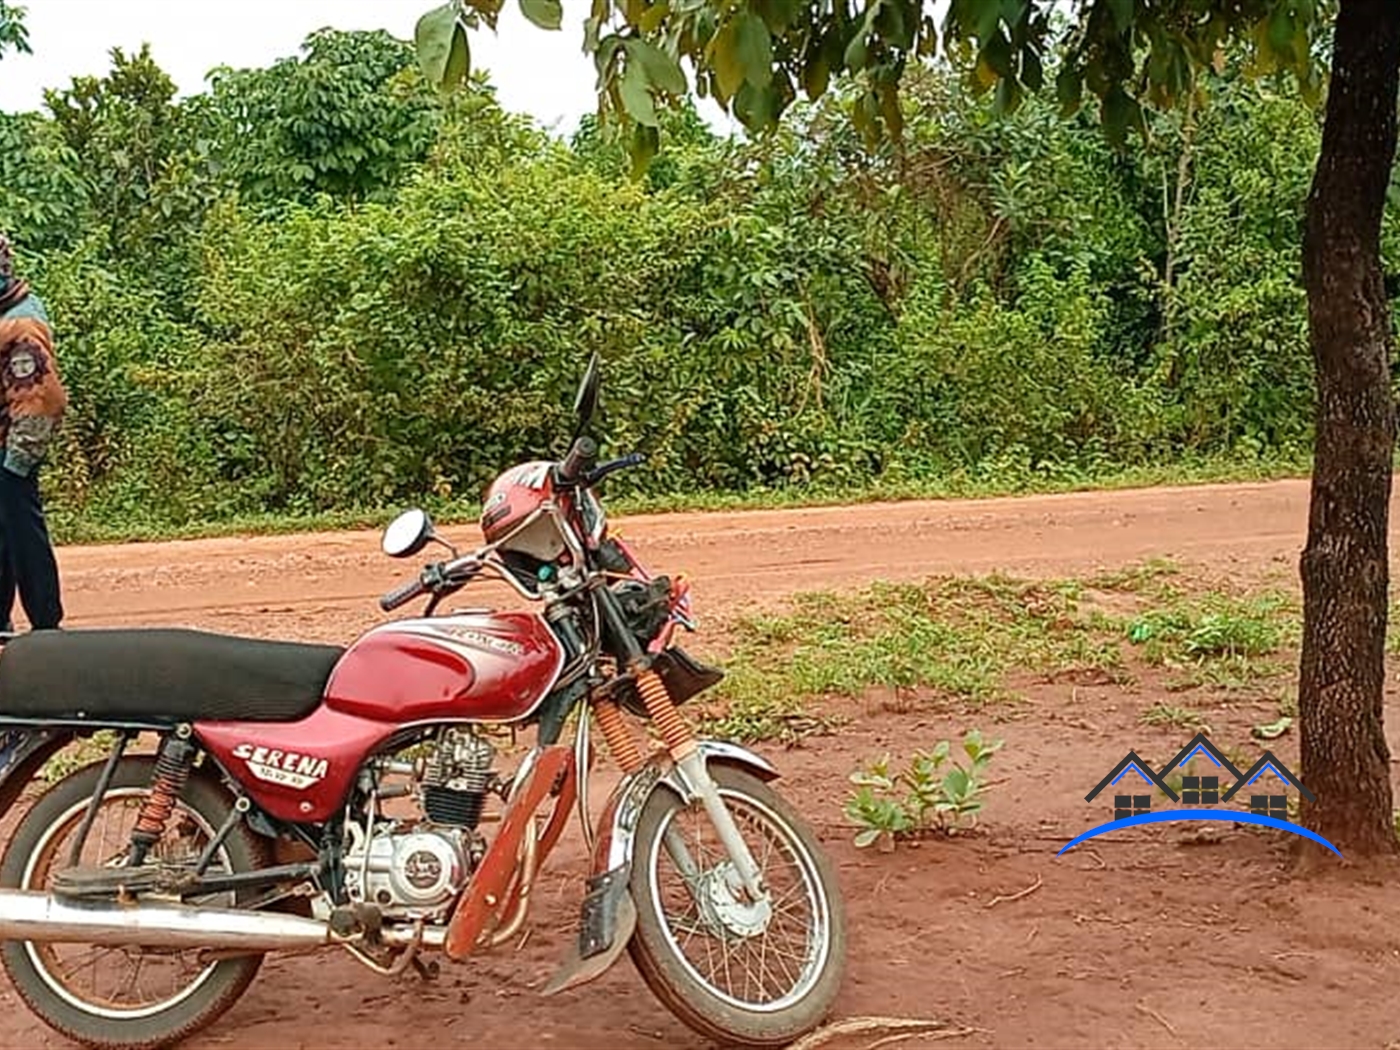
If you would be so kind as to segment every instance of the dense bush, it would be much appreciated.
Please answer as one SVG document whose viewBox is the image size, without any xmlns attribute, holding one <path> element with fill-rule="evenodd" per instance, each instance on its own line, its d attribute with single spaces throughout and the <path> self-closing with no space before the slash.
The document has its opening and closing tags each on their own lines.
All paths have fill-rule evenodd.
<svg viewBox="0 0 1400 1050">
<path fill-rule="evenodd" d="M 606 358 L 605 431 L 611 447 L 649 452 L 649 469 L 618 478 L 617 490 L 656 494 L 804 486 L 838 489 L 966 475 L 1004 485 L 1203 457 L 1292 458 L 1310 440 L 1311 371 L 1298 266 L 1302 208 L 1320 137 L 1316 117 L 1285 89 L 1226 73 L 1212 81 L 1209 107 L 1154 122 L 1151 141 L 1113 155 L 1090 120 L 1063 122 L 1047 99 L 999 119 L 950 79 L 931 71 L 912 81 L 904 151 L 867 156 L 835 102 L 795 110 L 777 137 L 760 145 L 717 140 L 692 111 L 667 117 L 667 153 L 635 184 L 612 132 L 590 120 L 566 143 L 499 108 L 486 82 L 447 102 L 425 91 L 406 47 L 379 34 L 319 33 L 300 56 L 261 71 L 222 71 L 210 93 L 182 101 L 148 55 L 114 53 L 112 74 L 49 93 L 49 115 L 0 115 L 0 216 L 55 317 L 73 416 L 47 481 L 64 522 L 155 525 L 226 520 L 236 515 L 373 508 L 424 497 L 472 499 L 509 462 L 561 453 L 569 392 L 591 350 Z M 1400 238 L 1390 219 L 1385 252 L 1394 261 Z"/>
</svg>

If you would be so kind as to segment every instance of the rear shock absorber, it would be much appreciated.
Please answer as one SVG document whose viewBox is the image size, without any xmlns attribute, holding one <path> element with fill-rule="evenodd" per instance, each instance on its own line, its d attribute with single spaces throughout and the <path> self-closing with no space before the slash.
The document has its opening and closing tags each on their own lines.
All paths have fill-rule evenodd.
<svg viewBox="0 0 1400 1050">
<path fill-rule="evenodd" d="M 187 739 L 189 730 L 182 726 L 177 735 L 168 737 L 162 742 L 153 773 L 150 794 L 143 800 L 135 828 L 132 833 L 128 861 L 129 868 L 143 864 L 149 851 L 163 836 L 165 827 L 188 780 L 197 748 Z"/>
</svg>

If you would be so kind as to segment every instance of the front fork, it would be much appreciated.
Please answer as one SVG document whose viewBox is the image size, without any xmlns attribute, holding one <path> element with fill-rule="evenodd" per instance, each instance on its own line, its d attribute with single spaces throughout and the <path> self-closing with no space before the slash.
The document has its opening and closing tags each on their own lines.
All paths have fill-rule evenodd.
<svg viewBox="0 0 1400 1050">
<path fill-rule="evenodd" d="M 699 798 L 752 904 L 762 900 L 766 894 L 762 873 L 708 770 L 705 759 L 692 732 L 670 696 L 664 682 L 654 670 L 646 669 L 637 674 L 636 685 L 651 718 L 665 742 L 688 800 Z M 627 774 L 635 773 L 645 761 L 616 704 L 609 699 L 594 706 L 608 748 Z M 693 888 L 702 874 L 681 835 L 673 823 L 664 834 L 666 849 L 687 881 Z"/>
</svg>

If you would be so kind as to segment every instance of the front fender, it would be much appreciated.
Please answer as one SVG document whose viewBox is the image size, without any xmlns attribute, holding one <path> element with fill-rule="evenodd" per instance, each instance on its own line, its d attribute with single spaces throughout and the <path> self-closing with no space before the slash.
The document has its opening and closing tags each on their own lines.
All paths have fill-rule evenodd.
<svg viewBox="0 0 1400 1050">
<path fill-rule="evenodd" d="M 669 788 L 688 804 L 696 796 L 665 752 L 658 752 L 639 770 L 624 777 L 610 796 L 598 821 L 598 834 L 591 861 L 590 876 L 597 877 L 631 863 L 637 827 L 643 808 L 658 785 Z M 767 782 L 780 777 L 778 770 L 764 758 L 738 745 L 724 741 L 702 740 L 697 743 L 707 765 L 716 763 L 733 765 L 746 769 Z"/>
<path fill-rule="evenodd" d="M 662 752 L 653 755 L 642 768 L 625 776 L 609 797 L 597 824 L 598 832 L 591 860 L 587 894 L 582 906 L 577 943 L 572 955 L 541 993 L 550 996 L 596 979 L 607 971 L 625 948 L 635 930 L 636 912 L 629 885 L 638 822 L 647 802 L 658 787 L 665 787 L 688 803 L 694 795 L 667 754 Z M 704 740 L 696 742 L 706 763 L 738 765 L 768 782 L 779 777 L 778 770 L 763 758 L 742 747 L 724 741 Z"/>
<path fill-rule="evenodd" d="M 0 817 L 4 816 L 15 803 L 24 789 L 50 758 L 78 735 L 71 729 L 51 727 L 29 729 L 16 727 L 0 733 Z"/>
</svg>

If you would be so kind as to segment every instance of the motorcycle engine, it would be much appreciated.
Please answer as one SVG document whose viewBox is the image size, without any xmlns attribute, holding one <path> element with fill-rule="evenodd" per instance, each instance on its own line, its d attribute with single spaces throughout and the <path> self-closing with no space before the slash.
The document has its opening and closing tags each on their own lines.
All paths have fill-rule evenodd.
<svg viewBox="0 0 1400 1050">
<path fill-rule="evenodd" d="M 484 852 L 484 843 L 476 831 L 493 777 L 494 747 L 467 728 L 444 728 L 421 767 L 420 790 L 425 822 L 382 821 L 366 843 L 363 828 L 349 823 L 349 839 L 344 857 L 347 891 L 352 899 L 377 906 L 384 918 L 439 918 L 456 899 Z"/>
<path fill-rule="evenodd" d="M 404 830 L 397 824 L 390 822 L 380 826 L 366 845 L 363 829 L 353 824 L 349 825 L 350 844 L 344 856 L 347 892 L 352 900 L 374 904 L 385 918 L 438 918 L 457 897 L 472 871 L 470 832 L 459 829 L 447 829 L 421 825 Z"/>
</svg>

